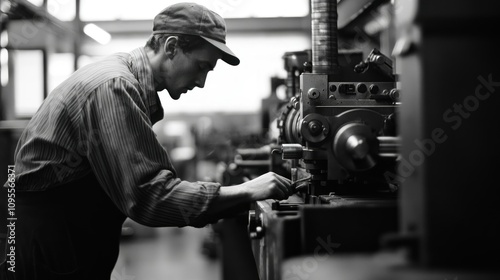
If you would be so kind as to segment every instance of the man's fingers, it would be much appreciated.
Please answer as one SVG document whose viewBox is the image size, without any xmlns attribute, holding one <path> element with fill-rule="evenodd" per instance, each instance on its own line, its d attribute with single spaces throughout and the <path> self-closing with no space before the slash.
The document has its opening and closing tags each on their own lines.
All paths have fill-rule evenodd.
<svg viewBox="0 0 500 280">
<path fill-rule="evenodd" d="M 284 199 L 289 198 L 287 197 L 294 193 L 291 191 L 290 184 L 288 182 L 276 181 L 275 184 L 276 184 L 278 189 L 284 194 Z"/>
<path fill-rule="evenodd" d="M 281 188 L 278 188 L 280 192 L 280 200 L 282 200 L 288 198 L 289 194 L 288 196 L 288 191 Z"/>
<path fill-rule="evenodd" d="M 278 174 L 275 174 L 276 182 L 286 195 L 286 197 L 287 197 L 294 193 L 294 188 L 292 185 L 291 180 L 288 179 Z"/>
<path fill-rule="evenodd" d="M 284 185 L 286 188 L 289 195 L 293 194 L 294 192 L 295 186 L 293 183 L 292 185 L 292 181 L 286 178 L 282 177 L 280 178 L 282 179 L 281 181 Z"/>
</svg>

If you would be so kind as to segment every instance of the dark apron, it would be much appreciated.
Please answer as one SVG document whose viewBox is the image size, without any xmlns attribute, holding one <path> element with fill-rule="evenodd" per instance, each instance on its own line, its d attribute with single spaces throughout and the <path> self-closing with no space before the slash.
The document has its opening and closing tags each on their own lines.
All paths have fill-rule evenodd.
<svg viewBox="0 0 500 280">
<path fill-rule="evenodd" d="M 122 224 L 126 217 L 116 207 L 102 189 L 93 175 L 71 183 L 41 192 L 16 192 L 15 219 L 15 272 L 9 271 L 11 256 L 7 256 L 5 260 L 0 266 L 0 279 L 33 280 L 42 280 L 69 279 L 73 280 L 88 279 L 99 280 L 104 279 L 109 280 L 118 256 Z M 6 211 L 6 190 L 2 187 L 2 211 Z M 6 250 L 0 260 L 4 260 L 5 254 L 12 254 L 9 243 Z M 2 227 L 9 223 L 8 219 L 0 221 Z M 6 235 L 9 236 L 9 228 Z"/>
</svg>

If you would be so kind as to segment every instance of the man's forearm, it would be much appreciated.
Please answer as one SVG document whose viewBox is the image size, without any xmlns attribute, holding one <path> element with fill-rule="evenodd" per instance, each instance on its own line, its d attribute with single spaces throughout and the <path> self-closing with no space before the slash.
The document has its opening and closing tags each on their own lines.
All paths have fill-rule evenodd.
<svg viewBox="0 0 500 280">
<path fill-rule="evenodd" d="M 216 216 L 221 213 L 231 208 L 235 207 L 239 205 L 243 205 L 252 202 L 252 197 L 251 192 L 247 186 L 243 185 L 235 185 L 237 186 L 225 187 L 221 187 L 219 190 L 219 196 L 215 197 L 207 211 L 207 214 L 211 216 Z"/>
<path fill-rule="evenodd" d="M 216 215 L 238 205 L 247 204 L 254 201 L 269 199 L 276 199 L 280 200 L 288 198 L 293 192 L 290 186 L 290 180 L 272 172 L 269 172 L 254 179 L 241 184 L 230 187 L 220 187 L 218 197 L 214 198 L 207 211 L 207 215 Z"/>
</svg>

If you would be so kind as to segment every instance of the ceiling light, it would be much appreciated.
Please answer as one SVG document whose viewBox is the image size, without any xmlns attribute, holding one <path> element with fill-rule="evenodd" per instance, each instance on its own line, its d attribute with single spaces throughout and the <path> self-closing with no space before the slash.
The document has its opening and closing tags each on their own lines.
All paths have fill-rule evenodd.
<svg viewBox="0 0 500 280">
<path fill-rule="evenodd" d="M 99 43 L 103 45 L 109 43 L 111 39 L 111 35 L 103 29 L 92 23 L 85 25 L 83 29 L 84 33 Z"/>
</svg>

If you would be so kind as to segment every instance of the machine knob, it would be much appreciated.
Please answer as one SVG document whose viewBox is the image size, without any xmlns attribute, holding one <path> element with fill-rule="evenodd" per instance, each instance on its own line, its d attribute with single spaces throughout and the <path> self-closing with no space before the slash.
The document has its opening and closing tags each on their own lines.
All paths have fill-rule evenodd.
<svg viewBox="0 0 500 280">
<path fill-rule="evenodd" d="M 398 101 L 400 97 L 400 94 L 398 89 L 392 89 L 389 93 L 390 98 L 394 101 Z"/>
<path fill-rule="evenodd" d="M 257 237 L 263 234 L 264 229 L 262 228 L 264 227 L 257 226 L 255 230 L 255 234 Z"/>
<path fill-rule="evenodd" d="M 320 96 L 320 92 L 319 90 L 315 88 L 312 88 L 308 90 L 308 97 L 311 99 L 318 99 Z"/>
<path fill-rule="evenodd" d="M 324 127 L 323 126 L 319 121 L 314 120 L 308 123 L 309 130 L 311 133 L 311 135 L 316 136 L 323 132 Z"/>
<path fill-rule="evenodd" d="M 325 117 L 319 114 L 315 113 L 310 113 L 305 116 L 302 120 L 300 124 L 300 133 L 304 141 L 315 143 L 318 143 L 326 139 L 330 132 L 329 120 Z"/>
<path fill-rule="evenodd" d="M 282 159 L 301 159 L 303 156 L 303 149 L 302 145 L 298 144 L 282 144 Z"/>
<path fill-rule="evenodd" d="M 379 87 L 377 85 L 373 84 L 371 86 L 370 84 L 369 91 L 372 94 L 378 94 L 379 90 Z"/>
</svg>

